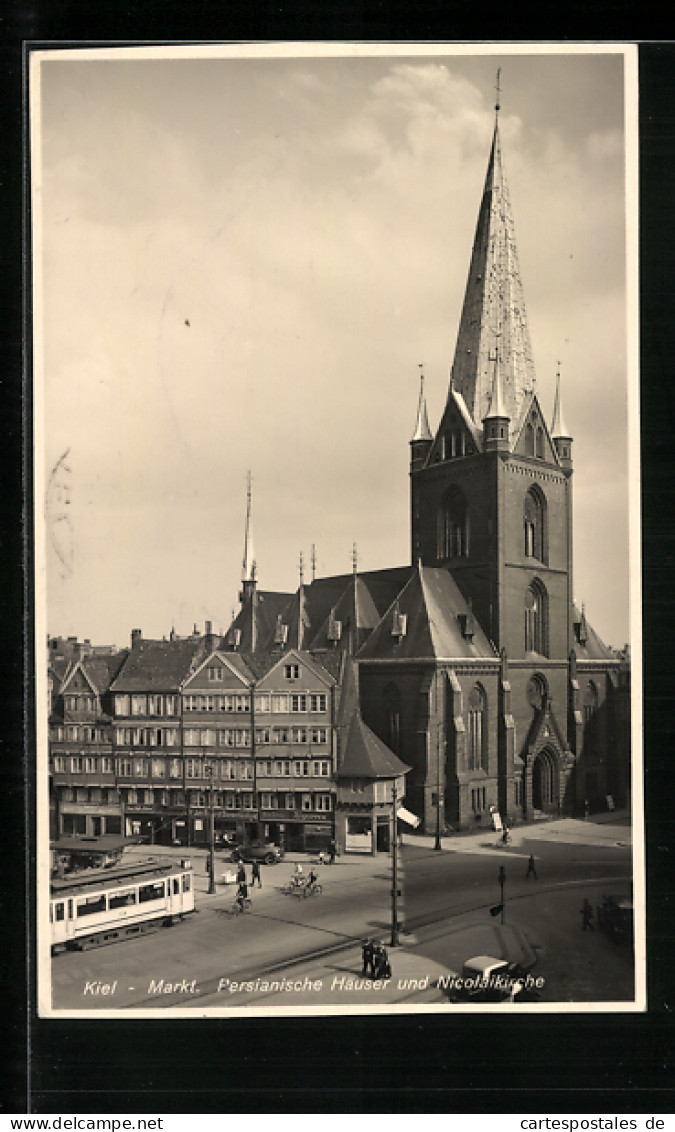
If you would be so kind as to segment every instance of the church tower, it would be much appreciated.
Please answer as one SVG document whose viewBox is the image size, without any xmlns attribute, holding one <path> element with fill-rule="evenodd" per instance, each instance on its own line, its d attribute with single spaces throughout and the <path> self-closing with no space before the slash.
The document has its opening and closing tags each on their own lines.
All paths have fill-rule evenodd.
<svg viewBox="0 0 675 1132">
<path fill-rule="evenodd" d="M 429 440 L 422 394 L 411 449 L 411 560 L 427 566 L 448 568 L 494 647 L 514 661 L 564 660 L 568 655 L 571 624 L 571 517 L 572 441 L 563 424 L 558 386 L 552 431 L 548 430 L 539 404 L 512 213 L 500 147 L 498 105 L 445 409 L 435 436 Z"/>
</svg>

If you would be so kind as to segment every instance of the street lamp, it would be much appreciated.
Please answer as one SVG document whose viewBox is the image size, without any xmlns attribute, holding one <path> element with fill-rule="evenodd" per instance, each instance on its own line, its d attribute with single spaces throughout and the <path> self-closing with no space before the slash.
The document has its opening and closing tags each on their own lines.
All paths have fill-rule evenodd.
<svg viewBox="0 0 675 1132">
<path fill-rule="evenodd" d="M 391 939 L 389 944 L 393 947 L 398 946 L 399 940 L 398 907 L 398 871 L 397 848 L 397 796 L 396 779 L 394 778 L 392 784 L 392 885 L 391 898 L 392 902 L 391 919 Z"/>
<path fill-rule="evenodd" d="M 215 894 L 216 890 L 215 881 L 215 856 L 214 833 L 214 810 L 213 787 L 213 767 L 209 764 L 204 765 L 204 774 L 209 783 L 209 883 L 208 894 Z"/>
<path fill-rule="evenodd" d="M 437 780 L 436 803 L 436 828 L 434 850 L 442 850 L 441 837 L 441 808 L 442 802 L 441 779 L 441 733 L 443 724 L 439 722 L 437 733 Z"/>
</svg>

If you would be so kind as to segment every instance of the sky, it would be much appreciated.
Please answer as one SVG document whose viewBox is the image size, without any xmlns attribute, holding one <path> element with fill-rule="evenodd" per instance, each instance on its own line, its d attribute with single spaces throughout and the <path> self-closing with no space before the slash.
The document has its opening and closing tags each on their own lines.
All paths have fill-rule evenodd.
<svg viewBox="0 0 675 1132">
<path fill-rule="evenodd" d="M 574 437 L 574 595 L 605 642 L 619 648 L 629 637 L 628 378 L 623 54 L 540 49 L 533 54 L 502 46 L 457 54 L 457 48 L 314 46 L 303 51 L 234 49 L 217 59 L 183 48 L 184 59 L 133 51 L 45 52 L 33 66 L 33 212 L 35 228 L 36 483 L 44 485 L 44 527 L 38 528 L 37 593 L 46 592 L 45 632 L 123 647 L 136 626 L 148 637 L 187 633 L 209 621 L 224 631 L 238 607 L 249 469 L 258 581 L 262 589 L 294 591 L 302 552 L 308 582 L 314 545 L 317 576 L 350 572 L 356 543 L 359 570 L 409 563 L 409 451 L 423 362 L 430 424 L 436 430 L 445 401 L 493 126 L 496 71 L 501 67 L 500 130 L 542 409 L 550 424 L 557 364 L 561 367 L 564 417 Z"/>
</svg>

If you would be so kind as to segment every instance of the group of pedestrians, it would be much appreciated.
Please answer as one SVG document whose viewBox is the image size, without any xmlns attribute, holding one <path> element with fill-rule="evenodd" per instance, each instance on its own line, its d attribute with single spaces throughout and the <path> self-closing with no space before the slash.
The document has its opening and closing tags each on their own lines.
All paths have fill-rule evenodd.
<svg viewBox="0 0 675 1132">
<path fill-rule="evenodd" d="M 392 973 L 387 951 L 383 944 L 379 941 L 371 939 L 365 939 L 362 944 L 363 976 L 377 980 L 391 978 Z"/>
</svg>

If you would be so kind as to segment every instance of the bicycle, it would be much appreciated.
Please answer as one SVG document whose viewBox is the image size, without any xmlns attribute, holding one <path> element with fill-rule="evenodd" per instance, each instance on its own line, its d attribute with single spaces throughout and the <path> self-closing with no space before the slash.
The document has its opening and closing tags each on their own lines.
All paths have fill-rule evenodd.
<svg viewBox="0 0 675 1132">
<path fill-rule="evenodd" d="M 312 896 L 316 896 L 321 895 L 323 890 L 320 883 L 309 884 L 309 883 L 303 887 L 302 893 L 303 897 Z"/>
<path fill-rule="evenodd" d="M 250 898 L 236 899 L 232 908 L 232 914 L 236 916 L 242 913 L 251 911 L 252 903 Z"/>
</svg>

